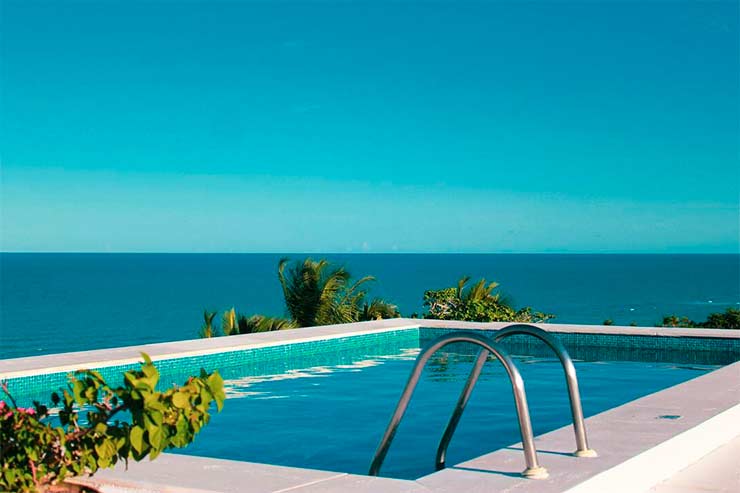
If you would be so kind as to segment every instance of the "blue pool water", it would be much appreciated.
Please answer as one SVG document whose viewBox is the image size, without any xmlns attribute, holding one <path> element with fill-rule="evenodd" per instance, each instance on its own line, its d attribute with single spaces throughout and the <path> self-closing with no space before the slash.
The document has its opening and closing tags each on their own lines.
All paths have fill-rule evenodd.
<svg viewBox="0 0 740 493">
<path fill-rule="evenodd" d="M 193 445 L 175 452 L 211 457 L 366 474 L 370 461 L 411 369 L 419 344 L 407 343 L 382 353 L 372 350 L 334 364 L 326 359 L 316 366 L 265 375 L 239 377 L 236 368 L 227 373 L 228 400 L 221 414 L 216 415 Z M 400 478 L 414 478 L 432 472 L 436 446 L 468 372 L 473 358 L 470 348 L 460 344 L 458 352 L 438 353 L 427 368 L 387 458 L 381 475 Z M 585 414 L 589 416 L 698 376 L 717 367 L 713 365 L 611 361 L 577 361 Z M 503 367 L 491 361 L 486 367 L 450 448 L 448 463 L 453 464 L 500 448 L 519 441 L 511 391 Z M 568 424 L 570 419 L 567 395 L 560 363 L 551 357 L 517 356 L 516 360 L 525 380 L 535 433 L 540 434 Z"/>
</svg>

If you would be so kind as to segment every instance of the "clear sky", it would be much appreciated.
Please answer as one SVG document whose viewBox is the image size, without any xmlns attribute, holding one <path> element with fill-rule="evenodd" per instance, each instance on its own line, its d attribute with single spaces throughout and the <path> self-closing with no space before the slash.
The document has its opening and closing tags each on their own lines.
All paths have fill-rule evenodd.
<svg viewBox="0 0 740 493">
<path fill-rule="evenodd" d="M 738 252 L 740 176 L 740 63 L 737 1 L 424 2 L 341 2 L 55 1 L 2 0 L 1 245 L 3 251 L 363 252 Z"/>
</svg>

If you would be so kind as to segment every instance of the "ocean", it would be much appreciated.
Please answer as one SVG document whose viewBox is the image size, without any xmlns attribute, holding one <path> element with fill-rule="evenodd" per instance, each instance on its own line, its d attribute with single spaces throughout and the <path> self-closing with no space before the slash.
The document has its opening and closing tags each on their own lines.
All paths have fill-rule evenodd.
<svg viewBox="0 0 740 493">
<path fill-rule="evenodd" d="M 196 338 L 204 309 L 222 310 L 234 307 L 241 313 L 285 314 L 276 271 L 279 258 L 303 259 L 307 254 L 37 254 L 1 253 L 0 258 L 0 358 L 8 358 Z M 357 278 L 370 274 L 377 278 L 371 292 L 397 304 L 404 315 L 423 312 L 423 291 L 451 286 L 463 275 L 497 281 L 516 307 L 527 306 L 557 315 L 553 322 L 563 323 L 598 324 L 609 318 L 619 325 L 635 324 L 652 326 L 671 313 L 702 321 L 709 313 L 740 305 L 740 255 L 656 255 L 479 254 L 313 254 L 345 266 Z"/>
</svg>

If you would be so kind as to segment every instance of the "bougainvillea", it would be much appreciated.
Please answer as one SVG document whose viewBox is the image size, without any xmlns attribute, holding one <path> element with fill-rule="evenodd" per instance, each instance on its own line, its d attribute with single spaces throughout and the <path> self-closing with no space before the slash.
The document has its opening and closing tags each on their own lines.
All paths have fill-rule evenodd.
<svg viewBox="0 0 740 493">
<path fill-rule="evenodd" d="M 213 404 L 219 412 L 225 399 L 223 381 L 218 372 L 208 373 L 201 369 L 200 377 L 190 377 L 185 384 L 158 391 L 159 373 L 147 355 L 143 355 L 144 361 L 139 370 L 125 371 L 122 386 L 111 387 L 97 371 L 79 371 L 70 376 L 68 387 L 50 395 L 52 410 L 38 401 L 31 407 L 19 407 L 3 383 L 8 402 L 0 400 L 0 453 L 2 464 L 0 491 L 44 492 L 71 476 L 94 474 L 98 469 L 111 467 L 120 461 L 153 459 L 166 449 L 184 447 L 193 441 L 197 433 L 209 422 Z"/>
</svg>

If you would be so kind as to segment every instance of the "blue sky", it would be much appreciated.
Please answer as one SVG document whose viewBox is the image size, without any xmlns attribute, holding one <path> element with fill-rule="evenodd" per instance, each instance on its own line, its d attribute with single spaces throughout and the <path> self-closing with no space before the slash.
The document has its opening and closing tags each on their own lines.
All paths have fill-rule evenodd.
<svg viewBox="0 0 740 493">
<path fill-rule="evenodd" d="M 1 16 L 2 56 L 2 246 L 3 251 L 364 252 L 737 252 L 739 247 L 740 143 L 740 70 L 738 2 L 433 2 L 204 2 L 30 1 L 4 0 Z"/>
</svg>

